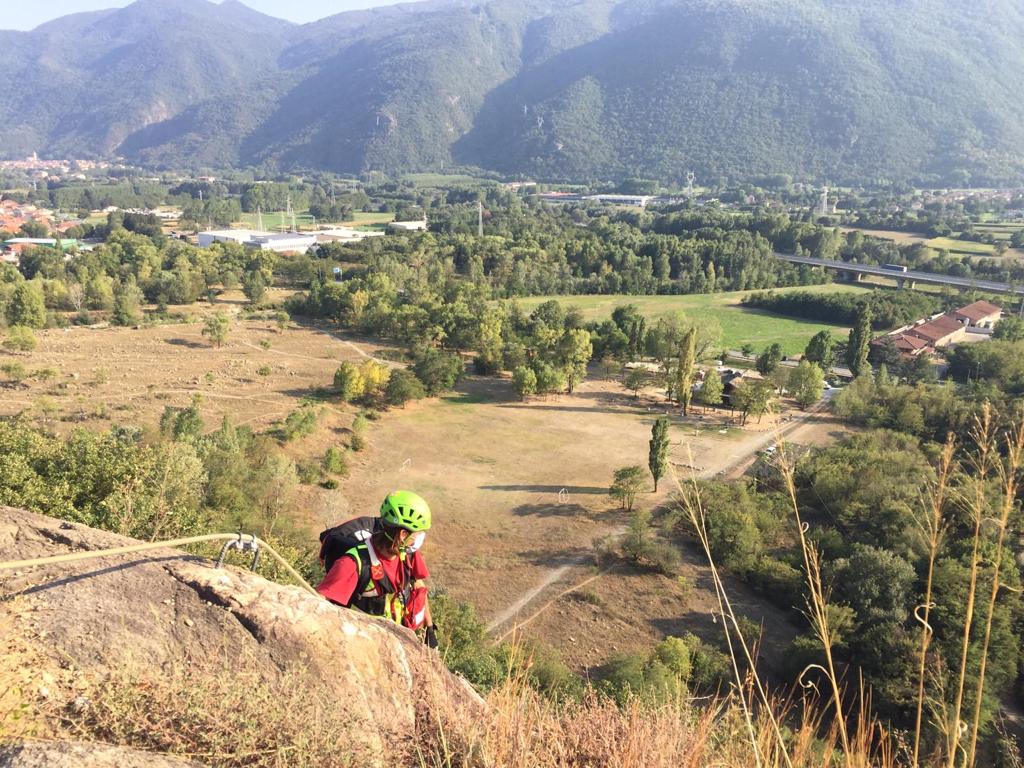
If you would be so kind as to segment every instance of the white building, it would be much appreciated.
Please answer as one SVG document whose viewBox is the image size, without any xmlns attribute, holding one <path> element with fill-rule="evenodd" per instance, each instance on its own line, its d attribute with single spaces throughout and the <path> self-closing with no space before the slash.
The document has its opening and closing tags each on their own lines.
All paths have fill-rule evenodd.
<svg viewBox="0 0 1024 768">
<path fill-rule="evenodd" d="M 280 253 L 288 252 L 304 254 L 317 243 L 316 235 L 290 232 L 277 234 L 263 234 L 255 236 L 245 245 L 263 250 L 274 251 Z"/>
<path fill-rule="evenodd" d="M 248 247 L 282 253 L 286 252 L 305 253 L 318 242 L 315 235 L 294 232 L 280 233 L 265 232 L 241 229 L 208 231 L 198 233 L 197 238 L 199 247 L 208 247 L 217 242 L 233 242 Z"/>
<path fill-rule="evenodd" d="M 383 231 L 375 230 L 370 231 L 358 230 L 348 227 L 337 227 L 321 230 L 315 233 L 316 239 L 318 243 L 331 242 L 357 242 L 365 238 L 382 236 L 385 234 Z"/>
<path fill-rule="evenodd" d="M 586 200 L 591 200 L 607 204 L 646 207 L 650 201 L 654 199 L 654 196 L 648 195 L 632 195 L 610 194 L 587 195 Z"/>
<path fill-rule="evenodd" d="M 244 245 L 248 244 L 254 236 L 261 236 L 273 234 L 268 232 L 264 232 L 242 229 L 232 229 L 228 230 L 213 230 L 198 233 L 197 237 L 199 247 L 208 247 L 217 242 L 232 242 Z"/>
<path fill-rule="evenodd" d="M 400 222 L 396 221 L 388 223 L 387 227 L 389 231 L 404 231 L 408 232 L 419 231 L 427 231 L 427 222 L 424 218 L 423 220 L 413 221 L 404 221 Z"/>
</svg>

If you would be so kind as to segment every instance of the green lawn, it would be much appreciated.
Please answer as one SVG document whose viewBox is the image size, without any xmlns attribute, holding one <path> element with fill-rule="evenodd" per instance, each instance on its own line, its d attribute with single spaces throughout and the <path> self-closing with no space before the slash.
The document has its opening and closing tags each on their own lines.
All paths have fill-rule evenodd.
<svg viewBox="0 0 1024 768">
<path fill-rule="evenodd" d="M 946 250 L 952 253 L 971 255 L 990 256 L 994 254 L 994 246 L 984 243 L 979 243 L 961 240 L 955 238 L 939 237 L 924 241 L 926 246 L 938 250 Z"/>
<path fill-rule="evenodd" d="M 822 330 L 831 330 L 836 335 L 845 336 L 849 329 L 843 326 L 791 318 L 746 308 L 740 305 L 740 299 L 749 292 L 699 294 L 676 296 L 635 296 L 621 295 L 530 297 L 517 300 L 527 313 L 543 302 L 554 298 L 566 305 L 580 307 L 586 320 L 601 320 L 609 318 L 615 307 L 625 304 L 635 304 L 649 319 L 680 312 L 696 322 L 706 318 L 715 320 L 722 326 L 722 344 L 734 350 L 749 342 L 759 350 L 773 342 L 781 343 L 785 355 L 802 352 L 811 336 Z M 871 288 L 840 284 L 782 289 L 780 291 L 804 290 L 816 292 L 863 292 Z"/>
</svg>

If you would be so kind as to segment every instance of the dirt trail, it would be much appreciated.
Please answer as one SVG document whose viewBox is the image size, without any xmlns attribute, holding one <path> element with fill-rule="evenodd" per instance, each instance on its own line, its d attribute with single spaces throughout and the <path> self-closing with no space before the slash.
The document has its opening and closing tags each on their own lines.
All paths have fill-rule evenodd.
<svg viewBox="0 0 1024 768">
<path fill-rule="evenodd" d="M 817 420 L 824 411 L 827 404 L 821 403 L 796 417 L 778 428 L 767 433 L 753 433 L 737 447 L 738 451 L 730 458 L 713 466 L 703 468 L 698 474 L 701 479 L 708 479 L 717 475 L 728 476 L 736 475 L 749 464 L 760 451 L 792 434 L 801 428 Z M 548 571 L 540 581 L 492 619 L 485 628 L 489 632 L 493 632 L 515 618 L 542 593 L 568 575 L 570 571 L 589 562 L 590 556 L 584 555 Z M 621 536 L 625 529 L 619 529 L 612 535 Z"/>
<path fill-rule="evenodd" d="M 549 571 L 541 581 L 491 620 L 486 627 L 486 632 L 493 632 L 507 622 L 517 617 L 521 611 L 547 588 L 560 580 L 575 566 L 583 565 L 589 560 L 589 556 L 581 556 L 573 561 Z"/>
</svg>

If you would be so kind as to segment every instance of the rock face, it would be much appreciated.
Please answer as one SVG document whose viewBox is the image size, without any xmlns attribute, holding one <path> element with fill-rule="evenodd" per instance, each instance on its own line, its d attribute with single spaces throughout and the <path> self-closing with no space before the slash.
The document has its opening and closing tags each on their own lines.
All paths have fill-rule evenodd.
<svg viewBox="0 0 1024 768">
<path fill-rule="evenodd" d="M 448 673 L 438 657 L 401 627 L 338 607 L 299 588 L 277 585 L 249 572 L 229 567 L 218 569 L 209 561 L 174 550 L 153 551 L 15 571 L 0 571 L 0 627 L 5 635 L 0 674 L 23 674 L 22 683 L 46 698 L 72 700 L 76 691 L 63 683 L 71 672 L 77 678 L 93 676 L 136 662 L 155 670 L 203 659 L 230 659 L 270 680 L 283 675 L 308 675 L 310 682 L 326 685 L 334 701 L 325 702 L 325 714 L 351 721 L 364 766 L 385 762 L 389 741 L 415 733 L 418 711 L 427 696 L 476 711 L 483 703 L 462 680 Z M 0 507 L 0 562 L 132 544 L 130 539 L 15 509 Z M 11 765 L 32 765 L 38 746 L 27 745 Z M 48 764 L 102 765 L 106 762 L 57 761 Z M 135 765 L 126 759 L 119 766 Z"/>
</svg>

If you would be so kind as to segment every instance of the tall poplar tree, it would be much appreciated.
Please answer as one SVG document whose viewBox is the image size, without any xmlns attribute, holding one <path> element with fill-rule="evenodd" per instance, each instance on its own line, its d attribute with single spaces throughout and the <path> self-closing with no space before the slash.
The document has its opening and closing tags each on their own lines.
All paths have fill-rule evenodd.
<svg viewBox="0 0 1024 768">
<path fill-rule="evenodd" d="M 871 327 L 872 317 L 870 308 L 865 303 L 858 311 L 854 326 L 850 332 L 847 347 L 847 363 L 855 378 L 870 369 L 868 361 L 869 346 L 872 338 L 872 331 Z"/>
<path fill-rule="evenodd" d="M 659 480 L 667 472 L 669 440 L 669 419 L 660 416 L 654 423 L 652 427 L 652 435 L 649 445 L 649 468 L 654 480 L 654 491 L 657 492 Z"/>
<path fill-rule="evenodd" d="M 696 329 L 692 327 L 687 330 L 682 339 L 680 346 L 678 363 L 675 374 L 675 390 L 677 399 L 682 407 L 684 416 L 688 415 L 688 410 L 692 397 L 692 387 L 694 371 L 696 360 Z"/>
</svg>

